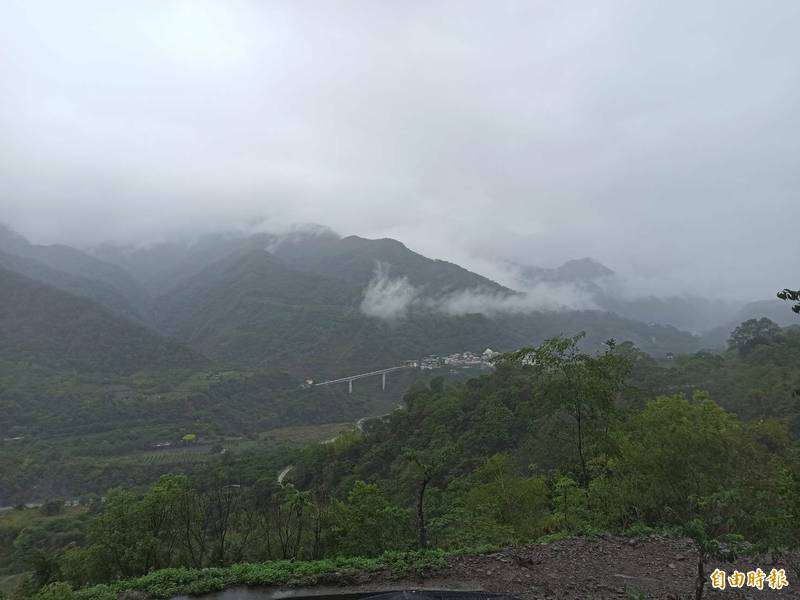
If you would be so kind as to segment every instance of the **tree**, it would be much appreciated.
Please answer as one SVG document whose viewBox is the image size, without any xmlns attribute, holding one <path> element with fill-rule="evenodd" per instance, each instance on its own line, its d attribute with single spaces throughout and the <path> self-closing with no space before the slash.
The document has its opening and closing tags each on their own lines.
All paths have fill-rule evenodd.
<svg viewBox="0 0 800 600">
<path fill-rule="evenodd" d="M 304 517 L 307 509 L 310 504 L 309 492 L 302 492 L 296 489 L 292 484 L 287 484 L 280 492 L 285 497 L 280 507 L 280 513 L 283 517 L 279 523 L 277 530 L 284 559 L 296 559 L 300 553 L 304 527 L 306 521 Z"/>
<path fill-rule="evenodd" d="M 659 398 L 650 402 L 642 412 L 634 416 L 626 426 L 614 472 L 627 507 L 622 512 L 635 515 L 635 519 L 651 524 L 662 523 L 678 525 L 698 516 L 693 509 L 693 498 L 702 498 L 732 487 L 739 480 L 739 474 L 747 472 L 749 457 L 747 439 L 740 423 L 734 415 L 725 411 L 707 397 L 706 393 L 696 393 L 690 401 L 681 395 Z"/>
<path fill-rule="evenodd" d="M 100 561 L 99 570 L 105 574 L 107 579 L 112 580 L 118 577 L 132 577 L 145 572 L 149 542 L 139 500 L 136 495 L 127 490 L 115 489 L 108 494 L 102 513 L 92 521 L 89 531 L 89 538 L 92 554 Z"/>
<path fill-rule="evenodd" d="M 418 547 L 424 550 L 428 545 L 427 528 L 425 510 L 425 495 L 429 485 L 433 479 L 442 475 L 449 463 L 450 458 L 455 454 L 454 446 L 439 440 L 439 445 L 431 446 L 425 449 L 406 449 L 402 455 L 416 468 L 418 475 L 417 501 L 416 506 L 417 511 Z"/>
<path fill-rule="evenodd" d="M 734 415 L 725 411 L 708 398 L 707 394 L 698 391 L 690 401 L 681 396 L 662 397 L 652 401 L 628 423 L 614 473 L 623 503 L 620 514 L 650 525 L 665 525 L 678 527 L 695 542 L 698 553 L 695 599 L 699 600 L 702 596 L 707 575 L 704 569 L 709 558 L 732 559 L 743 531 L 750 527 L 753 511 L 749 504 L 764 480 L 772 476 L 767 454 L 761 451 L 746 429 Z"/>
<path fill-rule="evenodd" d="M 348 555 L 365 556 L 378 555 L 388 550 L 402 548 L 408 538 L 407 531 L 408 512 L 388 501 L 380 490 L 377 485 L 356 481 L 347 498 L 347 502 L 339 505 L 338 523 L 340 536 L 339 549 Z"/>
<path fill-rule="evenodd" d="M 781 334 L 781 330 L 780 325 L 765 317 L 760 319 L 750 319 L 745 321 L 735 328 L 728 341 L 729 348 L 740 353 L 746 353 L 752 350 L 756 346 L 760 344 L 768 344 L 779 338 Z"/>
<path fill-rule="evenodd" d="M 57 581 L 61 578 L 61 571 L 57 554 L 50 551 L 36 548 L 31 550 L 28 558 L 28 562 L 31 567 L 34 581 L 39 585 L 45 585 Z"/>
<path fill-rule="evenodd" d="M 464 499 L 464 507 L 471 520 L 481 523 L 488 533 L 510 534 L 510 538 L 487 540 L 494 542 L 504 542 L 509 543 L 530 541 L 543 533 L 543 525 L 548 513 L 549 500 L 547 487 L 543 477 L 520 477 L 515 474 L 511 457 L 507 454 L 496 454 L 486 459 L 468 480 L 468 487 Z"/>
<path fill-rule="evenodd" d="M 781 300 L 794 302 L 797 303 L 792 306 L 793 312 L 800 314 L 800 290 L 796 290 L 784 289 L 776 295 Z"/>
<path fill-rule="evenodd" d="M 572 440 L 578 460 L 578 483 L 586 490 L 590 484 L 589 463 L 608 427 L 609 418 L 613 414 L 615 401 L 631 368 L 630 358 L 615 352 L 616 345 L 613 339 L 607 342 L 607 351 L 595 357 L 579 350 L 578 343 L 583 334 L 570 338 L 558 337 L 549 339 L 537 347 L 527 347 L 505 356 L 500 360 L 518 364 L 529 370 L 538 385 L 538 390 L 549 404 L 562 412 L 572 427 Z"/>
<path fill-rule="evenodd" d="M 796 578 L 800 578 L 800 518 L 800 467 L 794 464 L 794 468 L 784 467 L 771 481 L 773 487 L 764 491 L 756 497 L 754 503 L 756 508 L 752 512 L 752 519 L 757 531 L 754 540 L 759 551 L 770 554 L 774 560 L 781 561 L 794 571 Z"/>
<path fill-rule="evenodd" d="M 35 597 L 35 600 L 72 600 L 75 596 L 72 588 L 69 584 L 61 582 L 56 582 L 44 586 Z"/>
<path fill-rule="evenodd" d="M 185 476 L 177 475 L 165 475 L 160 478 L 159 482 L 149 488 L 144 495 L 139 503 L 138 509 L 141 513 L 142 522 L 146 536 L 144 548 L 144 572 L 169 566 L 173 558 L 176 543 L 177 523 L 176 519 L 178 499 L 188 485 L 188 480 Z"/>
<path fill-rule="evenodd" d="M 249 497 L 253 507 L 252 521 L 259 530 L 255 542 L 261 546 L 261 555 L 269 559 L 297 559 L 301 553 L 306 526 L 310 524 L 312 535 L 317 535 L 314 529 L 316 508 L 310 491 L 300 491 L 291 483 L 280 485 L 272 478 L 259 480 Z"/>
<path fill-rule="evenodd" d="M 40 513 L 45 516 L 54 516 L 63 514 L 65 509 L 65 504 L 64 500 L 51 500 L 46 502 L 39 507 Z"/>
<path fill-rule="evenodd" d="M 234 555 L 241 553 L 241 548 L 235 547 L 232 541 L 237 519 L 240 514 L 240 508 L 243 498 L 240 484 L 230 484 L 224 485 L 219 482 L 214 482 L 210 489 L 206 490 L 205 494 L 210 500 L 211 517 L 210 526 L 213 542 L 211 557 L 212 564 L 225 564 L 232 549 Z"/>
</svg>

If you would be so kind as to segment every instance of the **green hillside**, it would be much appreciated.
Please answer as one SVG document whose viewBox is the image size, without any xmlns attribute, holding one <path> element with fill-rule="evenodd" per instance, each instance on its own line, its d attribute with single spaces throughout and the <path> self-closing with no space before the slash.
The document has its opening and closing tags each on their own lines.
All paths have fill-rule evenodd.
<svg viewBox="0 0 800 600">
<path fill-rule="evenodd" d="M 329 277 L 339 279 L 363 287 L 373 278 L 378 264 L 388 265 L 390 277 L 406 277 L 412 285 L 423 288 L 430 296 L 451 290 L 480 289 L 492 292 L 510 293 L 511 291 L 488 279 L 450 262 L 431 259 L 412 251 L 399 241 L 392 239 L 367 239 L 356 236 L 342 238 L 332 235 L 294 236 L 276 243 L 272 252 L 297 268 Z"/>
<path fill-rule="evenodd" d="M 174 300 L 174 323 L 180 323 L 180 329 L 167 329 L 202 352 L 227 364 L 283 368 L 300 376 L 316 378 L 353 373 L 394 365 L 404 360 L 420 358 L 432 354 L 444 355 L 464 351 L 481 352 L 486 348 L 509 350 L 529 342 L 539 342 L 550 336 L 587 331 L 585 346 L 595 349 L 611 337 L 632 341 L 658 355 L 696 350 L 699 341 L 689 334 L 667 326 L 649 325 L 598 311 L 539 312 L 530 314 L 490 317 L 480 314 L 449 316 L 427 311 L 412 314 L 398 321 L 388 321 L 367 317 L 356 305 L 314 304 L 295 304 L 272 301 L 258 297 L 257 292 L 235 294 L 233 286 L 223 286 L 192 296 L 188 306 Z"/>
<path fill-rule="evenodd" d="M 88 253 L 97 258 L 125 270 L 138 281 L 153 295 L 163 295 L 169 292 L 213 263 L 249 249 L 264 248 L 272 242 L 273 238 L 267 234 L 247 236 L 235 233 L 225 234 L 204 234 L 192 240 L 170 241 L 138 246 L 119 246 L 111 244 L 103 244 L 88 249 Z"/>
<path fill-rule="evenodd" d="M 33 244 L 7 227 L 0 225 L 0 266 L 4 266 L 34 279 L 68 292 L 95 300 L 106 307 L 127 317 L 145 321 L 149 318 L 150 304 L 149 294 L 137 280 L 123 268 L 98 259 L 69 246 L 59 244 L 46 246 Z"/>
<path fill-rule="evenodd" d="M 500 357 L 494 372 L 454 385 L 436 377 L 409 390 L 403 407 L 329 443 L 275 453 L 258 447 L 200 465 L 190 476 L 168 475 L 144 490 L 116 489 L 100 504 L 92 505 L 83 522 L 71 522 L 77 534 L 59 539 L 40 524 L 30 525 L 48 549 L 35 571 L 31 589 L 60 579 L 51 589 L 61 591 L 107 583 L 78 592 L 76 597 L 110 599 L 123 590 L 137 590 L 165 598 L 177 593 L 218 591 L 241 582 L 273 582 L 285 565 L 308 559 L 332 561 L 343 556 L 377 557 L 364 565 L 401 564 L 412 557 L 396 551 L 434 551 L 415 560 L 471 549 L 552 541 L 571 536 L 627 535 L 633 548 L 644 533 L 688 537 L 694 542 L 676 561 L 688 561 L 703 582 L 719 558 L 738 562 L 750 556 L 774 555 L 777 566 L 791 572 L 800 537 L 796 515 L 800 477 L 796 441 L 785 419 L 770 417 L 778 412 L 796 421 L 797 407 L 786 411 L 780 387 L 766 385 L 790 378 L 797 384 L 800 335 L 762 324 L 769 335 L 747 336 L 753 324 L 743 324 L 730 351 L 716 357 L 715 382 L 734 384 L 728 393 L 740 398 L 764 389 L 760 406 L 710 398 L 697 377 L 703 353 L 660 364 L 630 344 L 610 345 L 602 353 L 581 353 L 575 339 L 559 338 Z M 684 393 L 664 395 L 669 385 L 685 385 Z M 13 530 L 21 547 L 31 534 Z M 6 562 L 22 561 L 25 554 L 11 552 Z"/>
<path fill-rule="evenodd" d="M 122 374 L 147 369 L 194 368 L 207 364 L 207 360 L 197 353 L 147 328 L 114 313 L 91 300 L 67 293 L 0 266 L 0 360 L 35 363 L 51 367 L 92 372 L 99 371 Z"/>
<path fill-rule="evenodd" d="M 286 369 L 298 376 L 318 378 L 384 367 L 431 354 L 513 348 L 554 335 L 587 331 L 586 345 L 595 349 L 610 337 L 632 341 L 656 355 L 695 350 L 700 340 L 669 326 L 649 325 L 600 311 L 550 311 L 487 316 L 483 314 L 449 315 L 426 302 L 437 303 L 447 292 L 480 290 L 502 296 L 514 293 L 489 280 L 450 263 L 432 260 L 413 252 L 394 240 L 368 240 L 356 237 L 340 238 L 332 234 L 297 235 L 270 241 L 262 235 L 240 240 L 241 247 L 231 255 L 219 258 L 184 279 L 169 292 L 155 299 L 159 329 L 188 343 L 201 352 L 228 365 Z M 423 301 L 401 319 L 387 320 L 366 316 L 359 305 L 379 263 L 387 269 L 390 278 L 404 277 Z"/>
<path fill-rule="evenodd" d="M 243 305 L 264 306 L 267 311 L 273 306 L 339 306 L 358 303 L 360 291 L 335 280 L 301 272 L 293 269 L 263 249 L 247 249 L 209 265 L 173 291 L 156 299 L 157 322 L 162 330 L 194 342 L 224 326 Z M 240 323 L 244 328 L 258 323 Z M 263 351 L 260 356 L 268 356 Z"/>
</svg>

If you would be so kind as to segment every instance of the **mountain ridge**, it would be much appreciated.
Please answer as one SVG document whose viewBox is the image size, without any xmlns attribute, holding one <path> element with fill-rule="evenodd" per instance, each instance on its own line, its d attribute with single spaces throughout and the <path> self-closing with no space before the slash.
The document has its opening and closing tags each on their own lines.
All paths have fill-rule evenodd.
<svg viewBox="0 0 800 600">
<path fill-rule="evenodd" d="M 0 256 L 6 265 L 13 265 L 14 269 L 32 278 L 60 289 L 96 300 L 108 308 L 126 316 L 145 322 L 149 319 L 151 296 L 138 281 L 125 270 L 65 244 L 36 245 L 6 226 L 0 224 Z"/>
<path fill-rule="evenodd" d="M 71 294 L 0 266 L 0 358 L 11 361 L 28 361 L 52 367 L 129 374 L 142 369 L 155 369 L 195 367 L 207 364 L 208 360 L 194 351 L 108 309 L 90 299 Z"/>
<path fill-rule="evenodd" d="M 390 238 L 370 239 L 357 236 L 342 237 L 325 228 L 308 228 L 283 234 L 209 234 L 187 242 L 176 241 L 135 249 L 104 245 L 83 253 L 60 246 L 36 247 L 20 236 L 7 236 L 6 248 L 47 258 L 50 263 L 70 266 L 75 259 L 85 269 L 99 268 L 100 283 L 121 270 L 149 295 L 148 325 L 224 365 L 255 367 L 276 366 L 300 376 L 346 372 L 355 369 L 368 369 L 429 354 L 493 348 L 502 350 L 540 341 L 549 335 L 587 333 L 585 343 L 596 348 L 607 338 L 631 339 L 655 355 L 700 349 L 705 341 L 680 329 L 693 329 L 718 308 L 718 304 L 669 299 L 647 298 L 628 301 L 606 293 L 604 287 L 616 273 L 592 258 L 574 259 L 554 268 L 524 267 L 528 276 L 543 284 L 566 284 L 595 302 L 593 310 L 538 310 L 534 299 L 454 263 L 427 257 Z M 88 289 L 85 280 L 55 281 L 58 270 L 36 262 L 45 283 L 60 283 L 60 289 L 97 300 L 101 291 Z M 385 320 L 362 309 L 368 294 L 378 294 L 395 318 Z M 16 258 L 6 265 L 23 273 L 36 258 Z M 65 272 L 61 277 L 78 277 Z"/>
</svg>

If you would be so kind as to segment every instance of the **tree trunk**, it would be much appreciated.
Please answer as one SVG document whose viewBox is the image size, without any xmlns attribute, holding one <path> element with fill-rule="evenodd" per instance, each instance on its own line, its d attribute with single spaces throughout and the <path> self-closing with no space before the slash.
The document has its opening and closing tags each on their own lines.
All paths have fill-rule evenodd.
<svg viewBox="0 0 800 600">
<path fill-rule="evenodd" d="M 579 486 L 584 489 L 588 489 L 589 479 L 583 445 L 583 432 L 582 405 L 579 400 L 576 405 L 577 437 L 577 449 L 579 457 L 581 473 L 580 474 Z"/>
<path fill-rule="evenodd" d="M 419 492 L 417 510 L 419 534 L 419 539 L 418 541 L 419 549 L 427 549 L 427 535 L 424 511 L 424 495 L 430 479 L 427 477 L 422 480 Z"/>
<path fill-rule="evenodd" d="M 705 569 L 703 553 L 701 552 L 698 557 L 698 561 L 697 566 L 698 569 L 695 590 L 695 600 L 702 600 L 704 589 L 706 576 L 705 573 Z"/>
</svg>

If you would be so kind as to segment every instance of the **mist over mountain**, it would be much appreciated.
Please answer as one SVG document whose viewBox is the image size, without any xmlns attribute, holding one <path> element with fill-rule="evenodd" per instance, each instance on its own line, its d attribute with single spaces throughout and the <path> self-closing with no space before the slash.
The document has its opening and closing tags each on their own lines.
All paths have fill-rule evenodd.
<svg viewBox="0 0 800 600">
<path fill-rule="evenodd" d="M 72 294 L 97 301 L 126 319 L 133 319 L 163 336 L 176 339 L 208 357 L 230 365 L 273 366 L 301 375 L 377 368 L 429 354 L 509 348 L 553 335 L 587 330 L 586 344 L 595 347 L 610 337 L 629 339 L 657 353 L 689 350 L 700 346 L 700 339 L 681 331 L 679 319 L 663 319 L 643 307 L 634 318 L 628 304 L 612 304 L 604 282 L 614 278 L 611 270 L 590 259 L 572 261 L 557 269 L 520 268 L 526 278 L 521 289 L 512 289 L 452 263 L 423 256 L 396 240 L 343 237 L 322 226 L 303 226 L 284 233 L 223 233 L 136 247 L 117 246 L 108 243 L 81 251 L 64 245 L 36 246 L 9 230 L 4 230 L 3 263 L 7 268 Z"/>
<path fill-rule="evenodd" d="M 25 362 L 57 368 L 90 372 L 96 371 L 127 374 L 146 369 L 192 368 L 208 364 L 207 359 L 176 342 L 165 339 L 152 330 L 118 315 L 89 299 L 65 292 L 0 266 L 0 355 L 0 361 Z"/>
<path fill-rule="evenodd" d="M 149 319 L 150 295 L 140 282 L 125 270 L 109 262 L 105 262 L 79 250 L 62 244 L 45 246 L 32 244 L 22 236 L 0 223 L 0 262 L 27 276 L 68 292 L 94 299 L 104 306 L 129 317 L 145 320 Z"/>
<path fill-rule="evenodd" d="M 504 263 L 496 271 L 507 286 L 452 263 L 423 256 L 396 240 L 342 236 L 323 226 L 305 224 L 280 233 L 221 232 L 155 244 L 124 246 L 106 243 L 82 251 L 63 245 L 37 246 L 5 227 L 0 242 L 6 266 L 62 290 L 98 301 L 116 312 L 196 347 L 202 353 L 236 363 L 261 364 L 268 359 L 297 366 L 302 362 L 279 348 L 286 343 L 292 348 L 309 345 L 320 350 L 315 359 L 324 362 L 334 347 L 357 345 L 344 353 L 360 365 L 377 366 L 383 361 L 461 348 L 511 347 L 522 330 L 540 340 L 545 332 L 570 333 L 557 325 L 580 314 L 589 322 L 618 320 L 614 328 L 602 327 L 609 337 L 631 337 L 654 349 L 653 336 L 635 329 L 658 326 L 708 335 L 704 339 L 688 337 L 678 345 L 686 348 L 725 344 L 720 331 L 730 330 L 740 317 L 766 311 L 780 317 L 779 301 L 756 304 L 690 296 L 634 296 L 625 278 L 592 258 L 572 259 L 555 268 Z M 435 336 L 423 333 L 432 321 L 451 324 L 454 332 Z M 371 351 L 379 338 L 398 342 L 387 356 Z M 498 325 L 513 321 L 514 334 Z M 468 322 L 467 333 L 456 333 Z M 573 329 L 585 329 L 578 320 Z"/>
</svg>

